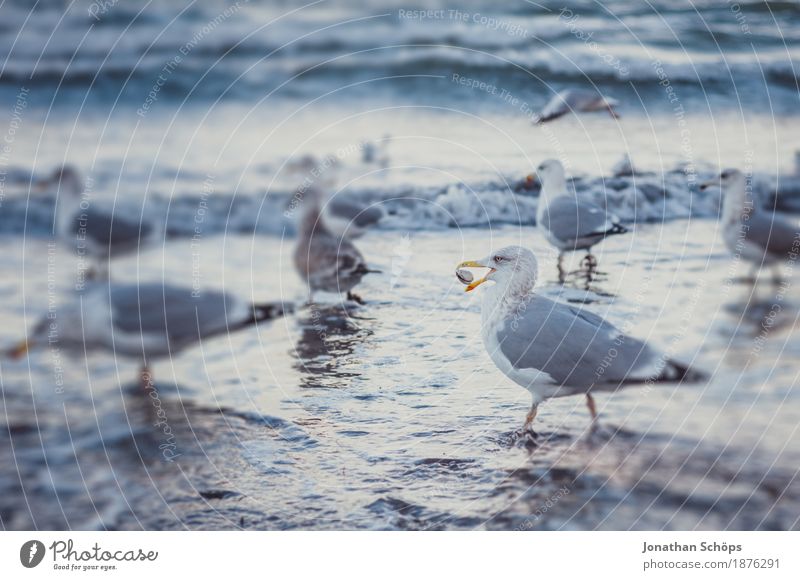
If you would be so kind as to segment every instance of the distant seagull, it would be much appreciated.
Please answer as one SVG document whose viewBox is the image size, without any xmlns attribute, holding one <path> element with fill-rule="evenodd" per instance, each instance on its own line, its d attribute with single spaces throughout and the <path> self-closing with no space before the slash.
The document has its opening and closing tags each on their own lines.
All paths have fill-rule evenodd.
<svg viewBox="0 0 800 580">
<path fill-rule="evenodd" d="M 566 89 L 557 93 L 533 119 L 533 124 L 540 124 L 554 120 L 570 113 L 585 112 L 607 111 L 614 118 L 620 118 L 615 108 L 619 103 L 616 99 L 605 97 L 594 90 L 582 89 Z"/>
<path fill-rule="evenodd" d="M 351 238 L 361 237 L 367 230 L 376 226 L 383 220 L 386 214 L 381 205 L 367 205 L 350 195 L 341 193 L 328 199 L 323 206 L 323 217 L 331 232 L 340 237 L 345 236 Z"/>
<path fill-rule="evenodd" d="M 565 252 L 581 250 L 587 250 L 586 262 L 590 269 L 596 266 L 596 261 L 590 252 L 592 247 L 607 237 L 624 233 L 628 231 L 619 221 L 617 217 L 607 213 L 604 209 L 588 200 L 578 198 L 576 193 L 568 189 L 563 165 L 558 160 L 546 160 L 538 166 L 536 173 L 542 185 L 537 210 L 537 224 L 549 242 L 559 250 L 559 273 L 563 275 L 561 263 Z"/>
<path fill-rule="evenodd" d="M 96 282 L 76 295 L 71 301 L 58 306 L 54 316 L 48 314 L 28 333 L 28 338 L 6 353 L 13 358 L 18 358 L 32 348 L 53 345 L 80 356 L 99 349 L 141 361 L 140 379 L 142 386 L 147 387 L 153 380 L 148 366 L 152 360 L 172 356 L 184 349 L 211 337 L 242 329 L 291 311 L 291 305 L 278 303 L 250 304 L 229 294 L 217 291 L 198 291 L 192 288 L 173 286 L 158 283 L 136 284 L 111 284 Z"/>
<path fill-rule="evenodd" d="M 634 167 L 629 154 L 625 153 L 619 161 L 612 166 L 612 177 L 631 177 L 638 173 L 639 173 Z"/>
<path fill-rule="evenodd" d="M 713 186 L 720 186 L 723 191 L 722 227 L 724 243 L 733 254 L 753 263 L 752 277 L 755 281 L 758 272 L 762 266 L 774 266 L 774 280 L 780 281 L 780 267 L 783 262 L 796 260 L 800 251 L 800 226 L 779 214 L 758 208 L 751 198 L 748 203 L 747 194 L 747 180 L 744 174 L 736 169 L 725 169 L 718 178 L 700 184 L 701 191 Z"/>
<path fill-rule="evenodd" d="M 567 304 L 554 301 L 533 292 L 537 277 L 537 262 L 533 252 L 517 245 L 502 249 L 481 260 L 463 262 L 457 268 L 490 268 L 487 275 L 470 283 L 466 288 L 467 293 L 487 281 L 495 282 L 484 290 L 482 309 L 482 336 L 485 347 L 498 368 L 509 378 L 529 391 L 534 399 L 524 424 L 523 433 L 530 432 L 539 404 L 551 397 L 585 394 L 594 427 L 598 415 L 592 393 L 598 390 L 615 390 L 627 384 L 701 380 L 702 374 L 668 358 L 641 340 L 628 336 L 596 314 Z"/>
<path fill-rule="evenodd" d="M 330 156 L 317 160 L 313 155 L 306 155 L 288 165 L 288 171 L 298 177 L 303 177 L 303 182 L 300 189 L 302 193 L 299 199 L 297 194 L 289 202 L 293 206 L 298 200 L 302 203 L 317 203 L 321 209 L 323 216 L 330 231 L 336 235 L 354 238 L 360 237 L 367 230 L 377 225 L 386 215 L 382 207 L 374 204 L 367 204 L 346 192 L 338 192 L 332 195 L 323 193 L 323 191 L 335 191 L 337 181 L 342 168 L 338 158 Z"/>
<path fill-rule="evenodd" d="M 322 291 L 336 293 L 346 293 L 348 299 L 363 305 L 363 299 L 351 291 L 366 274 L 377 271 L 369 269 L 363 256 L 350 239 L 335 234 L 328 228 L 317 201 L 309 199 L 306 203 L 300 225 L 297 243 L 294 253 L 294 261 L 297 272 L 306 282 L 309 288 L 309 300 L 313 300 L 314 291 Z"/>
<path fill-rule="evenodd" d="M 113 212 L 96 206 L 91 198 L 84 198 L 85 187 L 76 169 L 68 165 L 55 170 L 52 175 L 39 183 L 42 189 L 54 187 L 57 193 L 56 234 L 61 238 L 74 245 L 89 257 L 94 259 L 99 270 L 105 272 L 108 259 L 122 255 L 139 252 L 163 239 L 163 228 L 153 221 L 145 221 L 137 216 L 137 212 L 129 212 L 123 207 L 117 207 Z"/>
<path fill-rule="evenodd" d="M 388 147 L 391 142 L 391 134 L 384 134 L 380 140 L 369 140 L 361 142 L 362 156 L 361 160 L 363 164 L 374 164 L 381 168 L 387 168 L 390 163 L 390 157 L 388 151 Z"/>
</svg>

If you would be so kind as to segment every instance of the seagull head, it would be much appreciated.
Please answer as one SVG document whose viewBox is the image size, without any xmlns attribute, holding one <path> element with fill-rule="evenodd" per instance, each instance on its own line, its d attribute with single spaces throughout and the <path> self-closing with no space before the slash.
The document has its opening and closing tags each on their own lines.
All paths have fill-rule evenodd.
<svg viewBox="0 0 800 580">
<path fill-rule="evenodd" d="M 535 173 L 528 178 L 538 178 L 542 185 L 542 189 L 549 187 L 561 189 L 566 187 L 566 183 L 565 170 L 563 164 L 559 161 L 555 159 L 547 159 L 539 164 Z"/>
<path fill-rule="evenodd" d="M 458 265 L 458 269 L 467 268 L 488 268 L 489 272 L 483 277 L 472 282 L 466 287 L 465 291 L 470 292 L 485 282 L 492 281 L 509 291 L 516 293 L 528 293 L 535 285 L 538 269 L 538 263 L 532 251 L 519 246 L 509 246 L 499 250 L 480 260 L 465 261 Z"/>
<path fill-rule="evenodd" d="M 744 191 L 746 183 L 745 175 L 737 169 L 724 169 L 717 178 L 703 182 L 699 186 L 700 191 L 704 191 L 712 187 L 720 187 L 725 192 L 734 192 L 739 190 Z"/>
</svg>

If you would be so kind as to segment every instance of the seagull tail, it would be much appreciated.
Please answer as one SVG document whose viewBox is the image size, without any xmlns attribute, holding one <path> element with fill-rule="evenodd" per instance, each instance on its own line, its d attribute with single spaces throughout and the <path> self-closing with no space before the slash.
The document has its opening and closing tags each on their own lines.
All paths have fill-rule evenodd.
<svg viewBox="0 0 800 580">
<path fill-rule="evenodd" d="M 291 314 L 294 310 L 294 306 L 292 303 L 276 302 L 253 304 L 251 307 L 251 314 L 249 318 L 243 322 L 242 326 L 252 325 L 264 321 L 273 319 L 287 314 Z"/>
<path fill-rule="evenodd" d="M 703 382 L 708 380 L 708 376 L 705 372 L 695 369 L 688 365 L 672 359 L 668 359 L 656 381 L 663 382 L 687 382 L 691 383 L 698 382 Z"/>
<path fill-rule="evenodd" d="M 629 232 L 628 228 L 619 223 L 615 223 L 606 233 L 606 235 L 611 235 L 624 234 Z"/>
</svg>

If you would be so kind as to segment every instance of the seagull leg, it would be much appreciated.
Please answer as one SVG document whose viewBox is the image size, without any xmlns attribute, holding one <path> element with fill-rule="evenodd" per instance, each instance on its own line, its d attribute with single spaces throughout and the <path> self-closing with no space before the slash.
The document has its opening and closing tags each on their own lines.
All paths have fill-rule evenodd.
<svg viewBox="0 0 800 580">
<path fill-rule="evenodd" d="M 596 403 L 593 397 L 589 392 L 586 395 L 587 408 L 588 407 L 591 417 L 591 428 L 593 431 L 597 429 L 598 419 L 598 414 L 596 408 Z"/>
<path fill-rule="evenodd" d="M 347 299 L 351 301 L 353 301 L 360 305 L 364 305 L 366 304 L 364 300 L 357 294 L 354 293 L 348 290 L 347 295 Z"/>
<path fill-rule="evenodd" d="M 538 403 L 533 403 L 530 410 L 527 415 L 525 422 L 523 426 L 523 434 L 530 434 L 534 436 L 536 435 L 532 428 L 533 421 L 534 421 L 538 411 Z"/>
<path fill-rule="evenodd" d="M 783 282 L 783 278 L 780 264 L 775 264 L 773 267 L 773 286 L 780 286 Z"/>
<path fill-rule="evenodd" d="M 558 277 L 558 281 L 560 284 L 564 284 L 566 280 L 566 273 L 564 269 L 564 254 L 560 252 L 557 261 Z"/>
</svg>

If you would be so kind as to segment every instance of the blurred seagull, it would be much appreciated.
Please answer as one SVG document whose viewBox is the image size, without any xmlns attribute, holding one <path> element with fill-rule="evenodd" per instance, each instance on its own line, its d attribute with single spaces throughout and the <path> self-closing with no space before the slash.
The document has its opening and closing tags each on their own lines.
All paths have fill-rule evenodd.
<svg viewBox="0 0 800 580">
<path fill-rule="evenodd" d="M 800 226 L 779 214 L 761 209 L 747 199 L 747 180 L 744 174 L 736 169 L 725 169 L 718 178 L 700 184 L 700 189 L 705 190 L 713 186 L 721 186 L 723 193 L 722 224 L 723 238 L 726 245 L 733 254 L 753 263 L 752 280 L 756 281 L 758 272 L 762 266 L 774 266 L 773 275 L 776 282 L 780 281 L 780 267 L 783 262 L 796 260 L 800 251 Z"/>
<path fill-rule="evenodd" d="M 318 160 L 313 155 L 306 155 L 287 165 L 289 172 L 296 177 L 303 176 L 304 180 L 300 190 L 302 195 L 295 194 L 289 203 L 293 205 L 296 201 L 317 203 L 329 230 L 334 234 L 340 237 L 358 238 L 368 229 L 378 224 L 385 216 L 385 212 L 380 205 L 366 205 L 352 196 L 342 192 L 332 195 L 326 195 L 323 190 L 333 191 L 342 169 L 338 158 L 331 156 Z"/>
<path fill-rule="evenodd" d="M 562 260 L 564 252 L 582 250 L 587 250 L 585 261 L 590 270 L 596 266 L 596 261 L 589 251 L 593 246 L 609 236 L 626 233 L 627 229 L 621 225 L 617 217 L 609 214 L 601 207 L 588 200 L 578 198 L 576 193 L 568 190 L 563 166 L 558 160 L 546 160 L 538 166 L 536 173 L 542 185 L 537 210 L 537 223 L 548 241 L 559 250 L 559 274 L 563 278 Z"/>
<path fill-rule="evenodd" d="M 540 124 L 548 122 L 573 112 L 592 112 L 605 110 L 615 119 L 621 117 L 614 109 L 620 103 L 615 99 L 602 96 L 596 91 L 585 89 L 566 89 L 557 93 L 533 119 L 533 124 Z"/>
<path fill-rule="evenodd" d="M 385 217 L 385 213 L 381 205 L 373 205 L 365 206 L 354 199 L 345 195 L 340 194 L 329 199 L 323 206 L 323 219 L 332 233 L 340 237 L 347 237 L 354 239 L 362 236 L 366 230 L 375 226 Z"/>
<path fill-rule="evenodd" d="M 76 245 L 80 245 L 83 252 L 95 261 L 100 272 L 105 272 L 108 260 L 119 255 L 135 253 L 163 239 L 163 230 L 156 223 L 137 219 L 136 212 L 127 212 L 122 208 L 116 208 L 113 212 L 93 207 L 90 199 L 84 199 L 85 188 L 77 170 L 68 165 L 55 170 L 52 175 L 41 182 L 39 187 L 43 189 L 50 187 L 57 188 L 56 234 L 61 238 Z"/>
<path fill-rule="evenodd" d="M 364 305 L 362 298 L 351 291 L 360 282 L 364 275 L 379 272 L 369 269 L 362 254 L 348 238 L 336 235 L 328 228 L 317 200 L 309 199 L 306 206 L 301 220 L 296 247 L 294 253 L 294 261 L 297 272 L 306 282 L 309 288 L 309 301 L 312 301 L 314 292 L 319 291 L 338 293 L 347 292 L 347 299 Z"/>
<path fill-rule="evenodd" d="M 29 331 L 28 338 L 6 353 L 13 358 L 18 358 L 34 347 L 54 344 L 80 356 L 94 350 L 105 350 L 114 354 L 139 359 L 141 363 L 140 380 L 143 388 L 152 383 L 152 376 L 148 366 L 151 360 L 171 356 L 186 348 L 213 336 L 235 331 L 292 311 L 292 305 L 279 303 L 249 304 L 229 294 L 217 291 L 199 292 L 192 288 L 172 286 L 160 283 L 134 284 L 93 283 L 69 302 L 59 306 L 54 317 L 50 315 L 45 316 Z"/>
<path fill-rule="evenodd" d="M 537 277 L 537 260 L 530 250 L 515 245 L 502 249 L 481 260 L 463 262 L 457 268 L 488 268 L 490 273 L 466 286 L 467 293 L 487 281 L 495 282 L 484 291 L 482 310 L 482 334 L 485 347 L 498 368 L 509 378 L 529 391 L 533 398 L 531 409 L 526 418 L 522 433 L 530 433 L 540 403 L 549 398 L 585 393 L 593 427 L 597 419 L 595 402 L 591 393 L 596 390 L 615 390 L 624 385 L 641 383 L 693 381 L 701 379 L 703 375 L 663 355 L 642 341 L 627 335 L 594 313 L 548 299 L 533 292 Z"/>
</svg>

